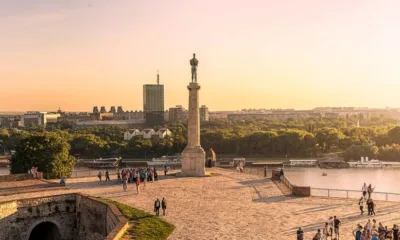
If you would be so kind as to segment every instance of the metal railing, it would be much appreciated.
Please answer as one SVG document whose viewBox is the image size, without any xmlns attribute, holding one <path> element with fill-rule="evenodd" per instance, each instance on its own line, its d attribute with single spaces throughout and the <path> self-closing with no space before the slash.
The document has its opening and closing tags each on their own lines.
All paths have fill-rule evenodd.
<svg viewBox="0 0 400 240">
<path fill-rule="evenodd" d="M 354 190 L 333 189 L 317 188 L 311 188 L 311 196 L 321 197 L 340 198 L 346 198 L 359 199 L 362 195 L 362 191 Z M 372 200 L 391 201 L 400 202 L 400 193 L 377 192 L 376 192 L 373 192 L 371 196 Z"/>
<path fill-rule="evenodd" d="M 105 170 L 107 169 L 95 169 L 93 170 L 76 170 L 72 171 L 70 178 L 90 177 L 93 177 L 98 175 L 99 171 L 101 171 L 104 177 Z M 116 175 L 117 171 L 116 169 L 108 169 L 109 174 L 112 175 Z"/>
</svg>

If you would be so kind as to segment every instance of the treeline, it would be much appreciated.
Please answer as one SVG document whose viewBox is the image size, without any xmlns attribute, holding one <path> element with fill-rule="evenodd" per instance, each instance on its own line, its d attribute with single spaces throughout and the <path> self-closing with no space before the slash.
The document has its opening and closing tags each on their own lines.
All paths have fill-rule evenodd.
<svg viewBox="0 0 400 240">
<path fill-rule="evenodd" d="M 201 124 L 201 143 L 204 149 L 213 148 L 217 155 L 271 157 L 315 157 L 320 153 L 341 152 L 346 160 L 358 159 L 362 156 L 390 161 L 399 160 L 400 127 L 396 127 L 397 120 L 383 117 L 372 117 L 368 119 L 364 119 L 359 116 L 324 118 L 290 119 L 286 121 L 253 120 L 239 121 L 212 121 Z M 63 122 L 47 128 L 26 129 L 18 131 L 14 130 L 0 129 L 0 143 L 4 149 L 15 150 L 22 140 L 32 134 L 49 132 L 57 134 L 69 144 L 69 153 L 77 158 L 93 158 L 111 156 L 118 156 L 136 158 L 145 158 L 158 157 L 182 152 L 186 145 L 187 129 L 186 123 L 176 123 L 153 127 L 155 128 L 168 127 L 174 135 L 163 139 L 156 137 L 148 140 L 140 137 L 136 137 L 129 141 L 123 141 L 123 134 L 128 128 L 112 127 L 94 127 L 73 129 Z M 356 128 L 357 119 L 363 127 Z"/>
</svg>

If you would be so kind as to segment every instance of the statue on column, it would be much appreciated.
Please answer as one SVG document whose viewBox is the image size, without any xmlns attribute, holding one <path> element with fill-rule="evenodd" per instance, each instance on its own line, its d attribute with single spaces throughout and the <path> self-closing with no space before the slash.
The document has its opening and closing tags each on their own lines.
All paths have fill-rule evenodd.
<svg viewBox="0 0 400 240">
<path fill-rule="evenodd" d="M 191 69 L 192 78 L 192 82 L 196 82 L 197 84 L 197 70 L 198 62 L 200 62 L 196 59 L 195 54 L 196 53 L 193 53 L 193 57 L 190 61 Z"/>
</svg>

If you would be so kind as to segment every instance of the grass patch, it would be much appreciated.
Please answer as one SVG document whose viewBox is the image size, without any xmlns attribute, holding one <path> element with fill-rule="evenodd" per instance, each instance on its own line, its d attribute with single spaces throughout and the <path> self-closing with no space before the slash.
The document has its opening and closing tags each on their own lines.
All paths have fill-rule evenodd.
<svg viewBox="0 0 400 240">
<path fill-rule="evenodd" d="M 98 197 L 100 200 L 114 204 L 119 210 L 119 211 L 129 219 L 129 221 L 133 222 L 132 226 L 127 230 L 127 235 L 131 237 L 131 239 L 152 240 L 166 240 L 173 231 L 175 227 L 171 224 L 161 218 L 146 212 L 115 201 Z"/>
</svg>

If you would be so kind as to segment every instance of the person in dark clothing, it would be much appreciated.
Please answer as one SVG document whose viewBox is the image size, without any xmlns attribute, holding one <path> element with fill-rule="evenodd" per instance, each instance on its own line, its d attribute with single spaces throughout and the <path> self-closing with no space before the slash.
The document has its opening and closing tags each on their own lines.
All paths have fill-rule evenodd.
<svg viewBox="0 0 400 240">
<path fill-rule="evenodd" d="M 110 178 L 108 170 L 106 170 L 105 175 L 106 179 L 105 180 L 106 182 L 110 182 Z"/>
<path fill-rule="evenodd" d="M 368 209 L 368 215 L 370 216 L 374 215 L 375 217 L 375 214 L 374 209 L 375 205 L 372 199 L 370 199 L 372 198 L 368 199 L 367 203 Z"/>
<path fill-rule="evenodd" d="M 357 230 L 354 231 L 353 234 L 355 238 L 355 240 L 361 240 L 362 231 L 361 233 L 362 228 L 360 225 L 357 229 Z"/>
<path fill-rule="evenodd" d="M 163 211 L 163 215 L 165 216 L 165 212 L 167 207 L 166 199 L 163 197 L 162 201 L 162 205 L 161 203 Z"/>
<path fill-rule="evenodd" d="M 304 240 L 304 233 L 302 229 L 301 228 L 300 226 L 297 232 L 297 240 Z"/>
<path fill-rule="evenodd" d="M 167 166 L 165 164 L 164 169 L 164 173 L 165 177 L 166 177 L 168 170 Z"/>
<path fill-rule="evenodd" d="M 393 234 L 393 238 L 394 240 L 398 240 L 399 238 L 399 229 L 397 225 L 395 223 L 392 229 Z"/>
<path fill-rule="evenodd" d="M 159 216 L 159 211 L 161 204 L 160 205 L 160 200 L 157 198 L 154 204 L 154 209 L 156 216 Z"/>
<path fill-rule="evenodd" d="M 267 177 L 267 166 L 264 166 L 264 177 Z"/>
<path fill-rule="evenodd" d="M 338 240 L 339 240 L 340 232 L 339 233 L 339 228 L 341 224 L 340 220 L 335 217 L 337 216 L 334 216 L 334 229 L 335 235 L 337 239 Z"/>
<path fill-rule="evenodd" d="M 280 174 L 280 180 L 283 181 L 284 175 L 283 167 L 282 169 L 281 167 Z"/>
</svg>

